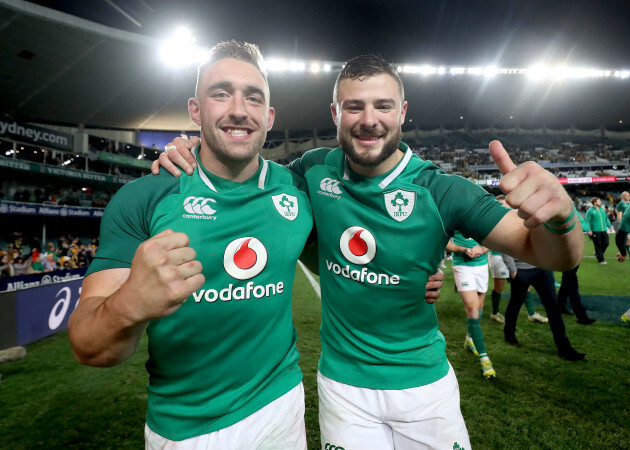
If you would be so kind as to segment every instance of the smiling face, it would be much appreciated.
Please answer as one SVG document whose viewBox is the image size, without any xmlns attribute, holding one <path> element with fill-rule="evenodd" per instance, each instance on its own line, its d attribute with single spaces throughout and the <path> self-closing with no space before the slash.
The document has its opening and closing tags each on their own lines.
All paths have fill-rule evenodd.
<svg viewBox="0 0 630 450">
<path fill-rule="evenodd" d="M 234 165 L 241 166 L 249 164 L 257 165 L 257 156 L 265 141 L 267 132 L 272 127 L 274 119 L 274 110 L 269 105 L 269 89 L 262 75 L 256 67 L 250 63 L 230 58 L 226 58 L 209 65 L 200 77 L 196 97 L 190 99 L 188 105 L 190 116 L 194 123 L 201 126 L 201 149 L 202 161 L 213 171 L 213 161 L 229 168 Z"/>
<path fill-rule="evenodd" d="M 331 105 L 331 110 L 337 129 L 337 137 L 340 147 L 347 156 L 353 168 L 363 173 L 365 168 L 373 175 L 384 173 L 392 168 L 400 159 L 396 154 L 401 137 L 401 126 L 404 121 L 408 103 L 403 101 L 397 82 L 391 75 L 382 73 L 377 75 L 343 79 L 339 84 L 336 94 L 336 102 Z"/>
</svg>

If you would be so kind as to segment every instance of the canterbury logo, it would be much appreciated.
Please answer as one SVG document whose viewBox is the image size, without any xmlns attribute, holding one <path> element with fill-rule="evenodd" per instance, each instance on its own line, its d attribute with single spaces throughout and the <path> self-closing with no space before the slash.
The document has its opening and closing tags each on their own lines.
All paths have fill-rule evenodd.
<svg viewBox="0 0 630 450">
<path fill-rule="evenodd" d="M 324 191 L 335 194 L 341 194 L 342 192 L 339 188 L 340 181 L 329 178 L 325 178 L 321 180 L 320 184 L 320 188 Z"/>
<path fill-rule="evenodd" d="M 216 203 L 216 200 L 209 198 L 191 196 L 186 198 L 183 204 L 185 211 L 190 214 L 205 215 L 212 215 L 216 213 L 216 210 L 214 209 L 208 204 L 209 202 Z"/>
</svg>

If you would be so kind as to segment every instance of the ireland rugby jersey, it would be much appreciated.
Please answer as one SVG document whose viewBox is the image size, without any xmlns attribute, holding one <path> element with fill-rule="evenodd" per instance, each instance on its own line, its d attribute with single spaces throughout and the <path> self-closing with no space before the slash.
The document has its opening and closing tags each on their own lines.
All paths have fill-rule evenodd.
<svg viewBox="0 0 630 450">
<path fill-rule="evenodd" d="M 319 240 L 320 277 L 322 292 L 321 354 L 319 369 L 325 376 L 346 384 L 375 389 L 402 389 L 424 385 L 442 378 L 448 370 L 444 339 L 439 330 L 434 306 L 426 303 L 424 297 L 427 278 L 436 271 L 449 238 L 459 229 L 481 242 L 508 210 L 481 188 L 460 177 L 446 174 L 436 166 L 413 155 L 406 145 L 400 143 L 406 154 L 398 165 L 388 173 L 371 178 L 362 177 L 351 170 L 341 149 L 320 148 L 306 153 L 302 158 L 291 163 L 289 168 L 306 177 Z"/>
<path fill-rule="evenodd" d="M 202 265 L 206 281 L 201 289 L 193 293 L 175 313 L 167 317 L 151 321 L 147 329 L 149 340 L 149 358 L 146 367 L 149 374 L 147 423 L 153 431 L 171 440 L 181 440 L 225 428 L 245 418 L 298 385 L 302 376 L 297 364 L 299 356 L 296 346 L 296 333 L 292 323 L 291 294 L 297 259 L 312 228 L 312 215 L 303 181 L 283 167 L 260 159 L 260 169 L 253 177 L 242 183 L 221 179 L 201 168 L 192 175 L 175 178 L 164 172 L 157 176 L 146 176 L 124 186 L 109 203 L 102 220 L 100 246 L 89 272 L 121 267 L 129 268 L 137 247 L 148 238 L 167 229 L 186 233 Z"/>
<path fill-rule="evenodd" d="M 630 210 L 626 209 L 622 216 L 622 218 L 619 225 L 619 230 L 627 232 L 630 232 Z"/>
<path fill-rule="evenodd" d="M 470 266 L 480 266 L 488 263 L 487 253 L 475 258 L 470 258 L 467 254 L 459 252 L 453 252 L 453 266 L 459 265 Z M 453 243 L 462 247 L 468 248 L 472 248 L 476 245 L 481 245 L 473 239 L 464 237 L 459 231 L 455 231 L 453 238 Z"/>
</svg>

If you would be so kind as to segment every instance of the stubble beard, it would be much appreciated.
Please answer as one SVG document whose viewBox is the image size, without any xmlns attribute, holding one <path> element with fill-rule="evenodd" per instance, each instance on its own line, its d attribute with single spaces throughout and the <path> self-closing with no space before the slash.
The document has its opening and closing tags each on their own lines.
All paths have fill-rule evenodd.
<svg viewBox="0 0 630 450">
<path fill-rule="evenodd" d="M 352 143 L 352 138 L 349 132 L 342 133 L 338 127 L 337 138 L 340 148 L 350 161 L 360 166 L 369 167 L 377 166 L 386 160 L 395 153 L 398 148 L 402 135 L 400 126 L 395 134 L 389 139 L 385 141 L 380 151 L 377 155 L 371 155 L 368 153 L 361 155 L 354 147 Z"/>
<path fill-rule="evenodd" d="M 244 163 L 258 156 L 263 146 L 266 139 L 266 133 L 261 135 L 253 142 L 249 148 L 243 148 L 245 143 L 241 144 L 235 143 L 233 145 L 238 148 L 238 151 L 231 149 L 229 144 L 222 139 L 220 134 L 222 131 L 202 131 L 203 136 L 210 151 L 214 154 L 216 158 L 225 163 Z"/>
</svg>

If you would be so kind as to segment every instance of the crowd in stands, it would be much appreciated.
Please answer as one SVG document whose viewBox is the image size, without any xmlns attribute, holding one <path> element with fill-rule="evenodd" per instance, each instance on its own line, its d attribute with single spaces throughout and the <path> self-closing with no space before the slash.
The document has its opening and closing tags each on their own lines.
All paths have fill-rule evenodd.
<svg viewBox="0 0 630 450">
<path fill-rule="evenodd" d="M 95 190 L 90 187 L 76 187 L 70 186 L 57 188 L 53 186 L 40 187 L 35 185 L 30 185 L 14 183 L 8 185 L 8 194 L 0 190 L 0 200 L 4 200 L 27 203 L 48 204 L 60 206 L 83 206 L 104 208 L 113 194 L 111 191 L 99 190 Z"/>
<path fill-rule="evenodd" d="M 8 277 L 48 272 L 78 268 L 87 268 L 92 260 L 98 248 L 99 242 L 99 237 L 93 238 L 88 242 L 72 235 L 64 235 L 55 240 L 49 240 L 43 248 L 38 238 L 25 236 L 19 232 L 14 232 L 0 248 L 0 277 Z"/>
</svg>

